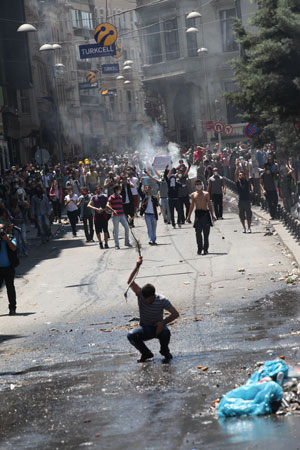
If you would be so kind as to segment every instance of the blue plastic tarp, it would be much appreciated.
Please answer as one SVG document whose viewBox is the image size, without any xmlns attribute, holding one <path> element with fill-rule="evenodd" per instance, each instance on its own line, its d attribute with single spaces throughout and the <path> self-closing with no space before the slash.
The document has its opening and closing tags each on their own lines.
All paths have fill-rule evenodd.
<svg viewBox="0 0 300 450">
<path fill-rule="evenodd" d="M 246 384 L 227 393 L 222 399 L 218 407 L 218 417 L 229 417 L 250 415 L 251 416 L 270 414 L 274 412 L 273 407 L 281 401 L 283 392 L 281 386 L 275 381 L 260 382 L 263 378 L 268 377 L 275 379 L 277 375 L 281 372 L 284 374 L 284 378 L 287 378 L 289 367 L 284 361 L 280 360 L 274 361 L 266 361 L 264 365 L 250 377 Z"/>
<path fill-rule="evenodd" d="M 284 378 L 287 378 L 288 374 L 289 366 L 282 360 L 277 360 L 273 361 L 266 361 L 264 365 L 258 371 L 254 372 L 247 382 L 246 384 L 256 383 L 267 376 L 272 378 L 275 377 L 281 372 L 284 374 Z"/>
</svg>

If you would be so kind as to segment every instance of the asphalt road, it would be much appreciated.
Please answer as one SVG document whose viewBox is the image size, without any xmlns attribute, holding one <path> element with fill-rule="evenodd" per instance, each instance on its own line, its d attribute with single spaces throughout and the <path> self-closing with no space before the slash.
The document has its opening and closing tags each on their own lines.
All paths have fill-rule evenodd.
<svg viewBox="0 0 300 450">
<path fill-rule="evenodd" d="M 128 248 L 102 250 L 95 244 L 85 244 L 83 231 L 79 231 L 78 238 L 72 238 L 66 226 L 58 239 L 34 250 L 31 256 L 19 269 L 16 283 L 18 296 L 18 316 L 8 317 L 6 294 L 1 290 L 0 317 L 0 449 L 78 449 L 83 448 L 108 449 L 199 449 L 204 446 L 210 449 L 300 449 L 300 431 L 297 417 L 267 417 L 219 421 L 211 402 L 238 384 L 242 384 L 255 369 L 255 363 L 284 354 L 293 365 L 300 364 L 299 338 L 288 333 L 299 329 L 300 294 L 297 286 L 287 286 L 281 279 L 292 270 L 292 257 L 276 235 L 266 236 L 266 221 L 254 221 L 252 236 L 242 234 L 234 202 L 228 197 L 225 220 L 217 222 L 211 232 L 209 256 L 197 256 L 194 231 L 190 224 L 175 230 L 159 221 L 157 248 L 149 246 L 143 219 L 138 219 L 135 231 L 143 246 L 144 263 L 137 280 L 140 284 L 151 282 L 168 297 L 181 313 L 180 319 L 172 326 L 171 351 L 175 357 L 169 365 L 162 364 L 156 340 L 149 345 L 155 354 L 154 360 L 143 364 L 136 364 L 137 354 L 126 339 L 126 332 L 137 323 L 138 313 L 135 297 L 131 292 L 126 303 L 123 295 L 127 278 L 137 258 L 137 250 Z M 198 370 L 199 365 L 208 367 L 207 371 Z"/>
</svg>

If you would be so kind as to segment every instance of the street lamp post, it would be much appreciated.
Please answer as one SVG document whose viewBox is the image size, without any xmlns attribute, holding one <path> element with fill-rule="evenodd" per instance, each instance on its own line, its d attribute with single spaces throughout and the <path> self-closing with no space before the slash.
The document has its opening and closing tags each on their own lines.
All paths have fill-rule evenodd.
<svg viewBox="0 0 300 450">
<path fill-rule="evenodd" d="M 57 144 L 58 148 L 59 160 L 62 165 L 63 162 L 63 157 L 61 135 L 60 118 L 58 101 L 57 98 L 57 89 L 55 69 L 54 52 L 56 50 L 61 49 L 61 45 L 57 44 L 58 43 L 53 44 L 49 44 L 45 43 L 40 47 L 39 51 L 44 52 L 51 52 L 51 70 L 53 81 L 54 86 L 53 93 L 53 98 L 55 107 L 56 115 L 56 124 Z M 18 27 L 17 32 L 29 33 L 32 32 L 37 32 L 37 28 L 31 24 L 23 24 Z M 62 67 L 62 65 L 59 66 Z"/>
<path fill-rule="evenodd" d="M 51 57 L 50 60 L 51 72 L 53 80 L 53 97 L 55 108 L 55 116 L 56 130 L 57 140 L 58 152 L 59 160 L 62 165 L 63 161 L 63 153 L 62 149 L 61 130 L 60 115 L 58 102 L 57 95 L 57 86 L 55 68 L 54 51 L 62 47 L 58 44 L 44 44 L 38 49 L 42 52 L 50 52 Z"/>
</svg>

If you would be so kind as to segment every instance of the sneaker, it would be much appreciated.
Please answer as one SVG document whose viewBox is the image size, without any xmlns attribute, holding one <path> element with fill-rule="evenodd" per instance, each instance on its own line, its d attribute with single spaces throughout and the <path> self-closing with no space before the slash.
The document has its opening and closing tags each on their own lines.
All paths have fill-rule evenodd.
<svg viewBox="0 0 300 450">
<path fill-rule="evenodd" d="M 15 308 L 11 308 L 9 311 L 9 315 L 11 316 L 16 315 L 16 309 Z"/>
<path fill-rule="evenodd" d="M 103 245 L 102 241 L 99 242 L 99 246 L 102 250 L 104 248 Z"/>
<path fill-rule="evenodd" d="M 244 228 L 242 232 L 245 233 L 246 233 L 246 229 Z"/>
<path fill-rule="evenodd" d="M 154 246 L 155 246 L 159 245 L 155 242 L 152 242 L 153 247 Z"/>
<path fill-rule="evenodd" d="M 198 250 L 197 253 L 199 255 L 201 255 L 202 254 L 202 250 Z"/>
<path fill-rule="evenodd" d="M 151 245 L 152 247 L 153 243 L 152 241 L 151 241 L 149 241 L 149 245 Z"/>
<path fill-rule="evenodd" d="M 247 233 L 250 233 L 251 235 L 252 232 L 251 228 L 248 228 Z"/>
<path fill-rule="evenodd" d="M 127 243 L 124 245 L 130 248 L 132 248 L 133 247 L 131 243 Z"/>
<path fill-rule="evenodd" d="M 107 243 L 105 243 L 105 249 L 108 249 L 109 247 Z"/>
<path fill-rule="evenodd" d="M 142 363 L 149 359 L 153 358 L 154 354 L 153 356 L 152 352 L 148 352 L 150 353 L 146 353 L 142 354 L 139 360 L 137 360 L 138 363 Z"/>
<path fill-rule="evenodd" d="M 204 250 L 204 255 L 207 255 L 208 254 L 208 250 Z"/>
<path fill-rule="evenodd" d="M 118 249 L 116 250 L 120 249 L 120 247 L 116 245 L 115 248 L 116 249 Z"/>
</svg>

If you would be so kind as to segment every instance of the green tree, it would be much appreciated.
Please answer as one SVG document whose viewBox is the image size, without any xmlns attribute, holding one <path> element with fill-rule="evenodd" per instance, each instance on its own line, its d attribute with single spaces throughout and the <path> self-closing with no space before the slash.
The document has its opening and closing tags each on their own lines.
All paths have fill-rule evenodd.
<svg viewBox="0 0 300 450">
<path fill-rule="evenodd" d="M 259 139 L 269 138 L 273 135 L 278 139 L 292 140 L 296 139 L 298 146 L 300 142 L 300 131 L 298 125 L 300 121 L 300 0 L 256 0 L 258 10 L 250 21 L 251 29 L 246 29 L 240 21 L 235 22 L 235 30 L 241 49 L 241 56 L 232 62 L 236 80 L 241 91 L 226 94 L 227 99 L 242 111 L 243 119 L 253 122 L 265 128 L 265 132 Z"/>
</svg>

